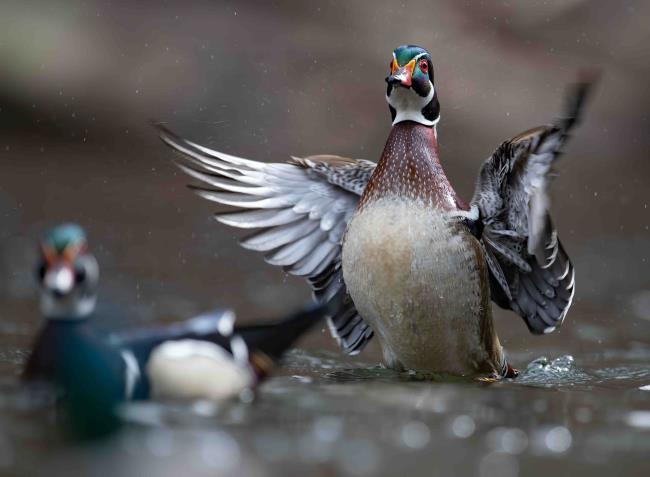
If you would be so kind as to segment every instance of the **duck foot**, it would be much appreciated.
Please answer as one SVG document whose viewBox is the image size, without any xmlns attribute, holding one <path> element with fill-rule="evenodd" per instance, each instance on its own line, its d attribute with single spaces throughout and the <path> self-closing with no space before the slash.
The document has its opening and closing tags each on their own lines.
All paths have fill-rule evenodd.
<svg viewBox="0 0 650 477">
<path fill-rule="evenodd" d="M 519 370 L 518 370 L 514 368 L 508 363 L 507 362 L 507 367 L 506 372 L 505 372 L 503 377 L 505 378 L 512 379 L 516 378 L 519 374 Z"/>
</svg>

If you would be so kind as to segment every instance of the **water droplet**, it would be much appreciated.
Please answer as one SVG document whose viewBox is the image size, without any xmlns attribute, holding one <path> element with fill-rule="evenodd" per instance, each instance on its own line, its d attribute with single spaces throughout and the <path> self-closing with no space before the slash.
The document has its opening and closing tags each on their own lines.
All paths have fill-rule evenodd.
<svg viewBox="0 0 650 477">
<path fill-rule="evenodd" d="M 489 447 L 496 451 L 514 455 L 520 454 L 525 451 L 528 446 L 528 436 L 523 430 L 516 428 L 497 427 L 489 432 L 486 437 L 486 441 Z"/>
<path fill-rule="evenodd" d="M 452 432 L 456 437 L 461 438 L 467 438 L 471 436 L 475 431 L 476 427 L 474 420 L 470 416 L 466 415 L 460 415 L 453 420 L 451 428 Z"/>
<path fill-rule="evenodd" d="M 650 411 L 630 411 L 625 417 L 625 422 L 629 425 L 633 427 L 642 428 L 650 428 Z"/>
<path fill-rule="evenodd" d="M 316 438 L 325 442 L 332 442 L 336 440 L 341 436 L 343 429 L 343 422 L 341 418 L 332 416 L 324 416 L 315 420 L 312 431 Z"/>
<path fill-rule="evenodd" d="M 564 453 L 571 447 L 572 441 L 572 436 L 569 430 L 561 425 L 550 429 L 546 434 L 544 441 L 546 446 L 551 452 L 558 453 Z"/>
<path fill-rule="evenodd" d="M 405 446 L 414 449 L 420 449 L 425 447 L 430 441 L 430 431 L 428 427 L 425 423 L 418 421 L 413 421 L 404 425 L 401 430 L 401 440 Z"/>
</svg>

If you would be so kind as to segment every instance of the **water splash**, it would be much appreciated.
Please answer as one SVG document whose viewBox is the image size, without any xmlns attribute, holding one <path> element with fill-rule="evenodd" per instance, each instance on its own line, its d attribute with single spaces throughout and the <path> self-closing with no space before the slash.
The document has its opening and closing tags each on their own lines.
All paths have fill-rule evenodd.
<svg viewBox="0 0 650 477">
<path fill-rule="evenodd" d="M 594 377 L 577 367 L 575 363 L 575 359 L 570 355 L 563 355 L 550 361 L 547 357 L 539 357 L 531 362 L 515 382 L 519 384 L 523 384 L 543 387 L 560 386 L 569 386 L 577 384 L 586 384 L 594 381 Z"/>
</svg>

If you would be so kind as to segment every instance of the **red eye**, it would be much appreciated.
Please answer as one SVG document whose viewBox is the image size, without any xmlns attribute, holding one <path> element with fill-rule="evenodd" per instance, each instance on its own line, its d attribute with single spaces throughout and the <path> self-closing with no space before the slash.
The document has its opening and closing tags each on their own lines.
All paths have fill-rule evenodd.
<svg viewBox="0 0 650 477">
<path fill-rule="evenodd" d="M 424 73 L 428 73 L 428 64 L 427 60 L 421 60 L 419 63 L 419 67 L 422 72 Z"/>
</svg>

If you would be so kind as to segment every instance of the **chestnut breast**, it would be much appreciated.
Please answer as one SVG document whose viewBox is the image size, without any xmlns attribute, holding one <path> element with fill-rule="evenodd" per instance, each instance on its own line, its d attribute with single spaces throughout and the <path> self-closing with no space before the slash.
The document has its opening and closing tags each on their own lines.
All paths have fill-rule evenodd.
<svg viewBox="0 0 650 477">
<path fill-rule="evenodd" d="M 366 187 L 360 200 L 359 207 L 361 209 L 374 200 L 387 197 L 399 198 L 444 210 L 468 210 L 467 204 L 459 198 L 445 174 L 438 156 L 438 147 L 435 129 L 408 121 L 394 125 L 392 129 L 379 162 Z"/>
</svg>

